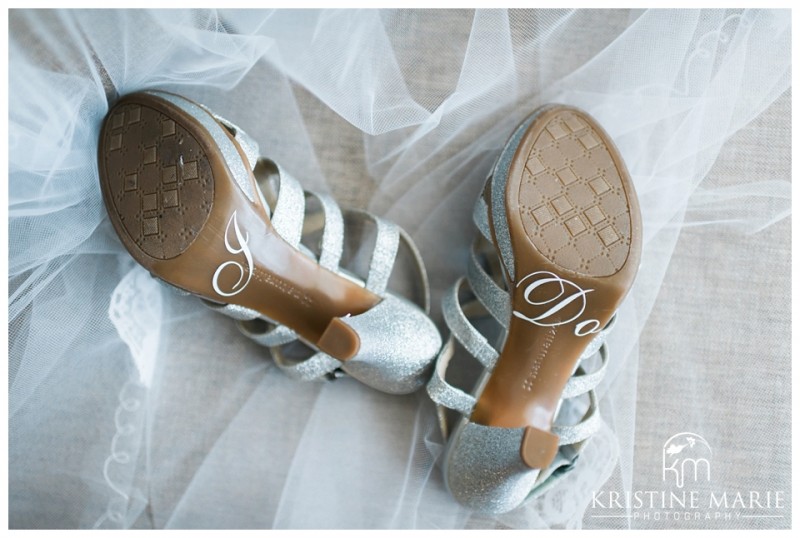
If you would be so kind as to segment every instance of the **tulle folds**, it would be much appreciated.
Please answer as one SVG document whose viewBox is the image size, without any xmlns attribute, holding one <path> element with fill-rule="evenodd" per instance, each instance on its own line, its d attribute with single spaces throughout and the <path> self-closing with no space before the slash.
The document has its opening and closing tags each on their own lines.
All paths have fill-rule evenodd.
<svg viewBox="0 0 800 538">
<path fill-rule="evenodd" d="M 682 226 L 724 222 L 750 234 L 789 214 L 789 182 L 725 184 L 707 176 L 724 143 L 790 88 L 790 17 L 781 10 L 218 10 L 12 10 L 9 15 L 9 521 L 11 528 L 250 528 L 579 527 L 594 489 L 631 486 L 639 336 L 647 321 Z M 243 338 L 231 321 L 165 289 L 134 263 L 117 238 L 102 205 L 96 160 L 99 128 L 105 114 L 119 95 L 155 87 L 187 96 L 238 124 L 306 188 L 330 193 L 342 207 L 364 207 L 406 228 L 416 241 L 431 276 L 433 315 L 442 328 L 438 305 L 443 292 L 465 271 L 467 250 L 477 233 L 471 223 L 472 207 L 500 148 L 517 123 L 542 103 L 559 102 L 585 109 L 607 130 L 628 165 L 640 200 L 644 234 L 641 270 L 608 344 L 612 351 L 605 382 L 599 387 L 605 424 L 582 455 L 571 476 L 541 498 L 500 517 L 472 513 L 457 505 L 446 491 L 439 467 L 443 446 L 432 404 L 422 391 L 408 396 L 387 396 L 346 378 L 327 383 L 299 383 L 282 376 L 264 349 Z"/>
</svg>

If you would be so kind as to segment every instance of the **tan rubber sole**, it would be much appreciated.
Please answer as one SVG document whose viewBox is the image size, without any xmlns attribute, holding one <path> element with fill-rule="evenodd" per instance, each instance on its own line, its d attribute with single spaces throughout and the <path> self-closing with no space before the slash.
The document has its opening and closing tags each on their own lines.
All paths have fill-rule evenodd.
<svg viewBox="0 0 800 538">
<path fill-rule="evenodd" d="M 232 169 L 238 166 L 239 179 L 256 191 L 256 180 L 248 166 L 245 176 L 234 158 L 247 162 L 243 151 L 229 131 L 191 101 L 170 95 L 171 101 L 152 93 L 137 93 L 124 97 L 110 110 L 102 126 L 98 150 L 99 172 L 104 202 L 116 232 L 133 258 L 156 276 L 177 287 L 211 301 L 242 305 L 292 329 L 304 340 L 337 359 L 346 360 L 358 353 L 360 337 L 339 318 L 361 314 L 380 302 L 380 298 L 363 287 L 324 268 L 284 241 L 275 231 L 258 196 L 248 199 Z M 232 148 L 236 150 L 225 155 L 219 144 Z"/>
<path fill-rule="evenodd" d="M 560 104 L 540 111 L 524 133 L 509 166 L 505 192 L 506 215 L 514 261 L 514 280 L 506 273 L 512 295 L 512 318 L 503 351 L 477 402 L 471 420 L 480 424 L 509 428 L 528 427 L 522 449 L 524 459 L 532 468 L 548 465 L 558 447 L 558 438 L 549 433 L 565 386 L 586 346 L 611 318 L 632 285 L 641 257 L 641 217 L 631 178 L 609 135 L 587 113 Z M 491 225 L 496 240 L 496 222 Z"/>
</svg>

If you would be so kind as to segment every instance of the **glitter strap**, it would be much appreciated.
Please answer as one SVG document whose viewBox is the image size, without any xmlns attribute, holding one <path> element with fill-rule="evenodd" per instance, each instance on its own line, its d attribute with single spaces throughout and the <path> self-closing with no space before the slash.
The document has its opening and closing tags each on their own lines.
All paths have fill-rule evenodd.
<svg viewBox="0 0 800 538">
<path fill-rule="evenodd" d="M 366 285 L 367 289 L 378 295 L 382 295 L 385 291 L 397 254 L 400 236 L 396 225 L 371 214 L 366 214 L 375 222 L 377 229 L 374 249 L 370 263 Z"/>
<path fill-rule="evenodd" d="M 315 197 L 320 202 L 324 217 L 324 224 L 323 235 L 321 241 L 321 251 L 318 262 L 323 267 L 330 270 L 335 271 L 339 264 L 343 252 L 344 230 L 344 223 L 341 211 L 336 203 L 330 196 L 310 191 L 306 191 L 307 195 Z"/>
<path fill-rule="evenodd" d="M 217 312 L 239 321 L 245 321 L 257 319 L 261 317 L 260 313 L 254 310 L 246 308 L 242 306 L 234 304 L 221 304 L 202 299 L 203 303 L 209 308 Z"/>
<path fill-rule="evenodd" d="M 448 341 L 443 347 L 439 355 L 436 360 L 436 365 L 432 376 L 427 386 L 427 391 L 431 399 L 437 404 L 457 411 L 466 416 L 470 415 L 476 402 L 474 397 L 459 389 L 451 385 L 445 381 L 446 372 L 453 354 L 454 348 L 454 340 L 452 334 Z"/>
<path fill-rule="evenodd" d="M 566 426 L 559 425 L 555 425 L 551 428 L 551 432 L 559 436 L 559 446 L 576 444 L 586 440 L 598 430 L 602 423 L 598 408 L 598 401 L 596 393 L 593 389 L 588 392 L 590 402 L 587 410 L 580 422 L 578 424 Z"/>
<path fill-rule="evenodd" d="M 231 132 L 235 139 L 239 144 L 244 152 L 250 166 L 251 170 L 255 168 L 259 154 L 259 147 L 256 141 L 243 130 L 236 125 L 222 117 L 215 114 L 202 105 L 200 106 L 207 110 L 214 118 Z"/>
<path fill-rule="evenodd" d="M 607 323 L 601 332 L 597 334 L 591 342 L 587 346 L 580 358 L 582 361 L 591 357 L 601 348 L 601 346 L 605 343 L 608 336 L 616 324 L 617 320 L 617 314 L 615 313 Z"/>
<path fill-rule="evenodd" d="M 277 324 L 266 319 L 268 324 L 266 331 L 256 331 L 249 325 L 245 323 L 237 323 L 240 332 L 260 345 L 270 347 L 278 346 L 290 343 L 297 339 L 297 334 L 286 326 Z"/>
<path fill-rule="evenodd" d="M 497 322 L 507 329 L 510 321 L 510 301 L 508 293 L 503 290 L 487 272 L 483 267 L 478 259 L 477 242 L 470 250 L 467 271 L 467 277 L 471 288 L 479 300 Z"/>
<path fill-rule="evenodd" d="M 430 311 L 430 289 L 429 282 L 422 256 L 412 238 L 403 228 L 397 227 L 400 235 L 400 241 L 407 247 L 411 254 L 417 274 L 422 287 L 423 297 L 423 311 L 428 315 Z"/>
<path fill-rule="evenodd" d="M 473 210 L 473 221 L 483 237 L 490 242 L 492 241 L 488 212 L 488 206 L 483 196 L 479 196 Z"/>
<path fill-rule="evenodd" d="M 486 339 L 468 320 L 460 304 L 459 293 L 466 280 L 462 276 L 444 295 L 442 301 L 442 310 L 445 321 L 448 327 L 457 340 L 465 347 L 467 351 L 487 368 L 492 369 L 498 358 L 498 353 L 489 343 Z"/>
<path fill-rule="evenodd" d="M 341 367 L 342 363 L 338 360 L 323 353 L 319 352 L 306 359 L 299 361 L 293 361 L 286 358 L 280 348 L 276 347 L 272 351 L 274 362 L 287 376 L 295 380 L 302 381 L 313 381 L 328 376 Z"/>
<path fill-rule="evenodd" d="M 279 185 L 278 196 L 271 219 L 271 224 L 281 238 L 294 247 L 298 246 L 302 236 L 305 213 L 305 194 L 299 183 L 275 162 L 279 172 Z"/>
<path fill-rule="evenodd" d="M 595 389 L 602 380 L 606 372 L 608 361 L 608 350 L 607 345 L 603 342 L 599 349 L 600 361 L 600 365 L 597 370 L 591 373 L 576 373 L 569 379 L 563 390 L 561 398 L 565 399 L 575 397 Z M 583 371 L 583 367 L 579 370 Z"/>
</svg>

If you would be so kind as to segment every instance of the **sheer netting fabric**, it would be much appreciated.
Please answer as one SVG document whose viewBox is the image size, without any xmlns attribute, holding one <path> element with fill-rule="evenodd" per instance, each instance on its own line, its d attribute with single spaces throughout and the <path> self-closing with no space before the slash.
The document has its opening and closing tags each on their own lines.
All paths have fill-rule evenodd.
<svg viewBox="0 0 800 538">
<path fill-rule="evenodd" d="M 719 221 L 754 234 L 789 214 L 790 184 L 782 178 L 730 185 L 703 181 L 726 141 L 790 88 L 790 16 L 788 11 L 581 11 L 288 11 L 13 11 L 9 15 L 9 519 L 11 527 L 166 528 L 352 528 L 579 527 L 593 491 L 610 479 L 623 486 L 632 482 L 638 344 L 682 227 Z M 446 491 L 438 464 L 444 448 L 433 405 L 424 391 L 401 397 L 382 394 L 350 379 L 304 384 L 287 379 L 272 362 L 268 352 L 241 335 L 232 321 L 203 307 L 198 299 L 172 294 L 132 260 L 114 233 L 102 203 L 95 155 L 100 125 L 110 105 L 120 95 L 146 88 L 166 89 L 199 101 L 244 129 L 306 188 L 342 195 L 403 226 L 416 239 L 431 277 L 434 318 L 443 329 L 438 304 L 443 291 L 465 272 L 468 248 L 475 235 L 470 212 L 492 162 L 514 126 L 540 104 L 559 102 L 584 108 L 606 128 L 626 160 L 639 196 L 645 228 L 641 270 L 608 344 L 612 351 L 608 374 L 599 390 L 604 423 L 569 477 L 544 496 L 500 517 L 472 513 L 456 504 Z M 307 113 L 313 101 L 330 115 Z"/>
</svg>

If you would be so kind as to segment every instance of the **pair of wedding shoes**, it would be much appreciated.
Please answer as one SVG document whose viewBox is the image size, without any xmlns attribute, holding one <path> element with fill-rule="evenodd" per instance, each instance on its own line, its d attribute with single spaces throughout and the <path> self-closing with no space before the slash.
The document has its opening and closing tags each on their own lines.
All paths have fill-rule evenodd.
<svg viewBox="0 0 800 538">
<path fill-rule="evenodd" d="M 437 406 L 447 446 L 444 462 L 445 482 L 456 499 L 470 508 L 494 512 L 508 511 L 554 482 L 574 462 L 585 441 L 599 426 L 595 388 L 602 378 L 609 355 L 604 342 L 617 308 L 634 281 L 641 250 L 641 220 L 631 180 L 610 138 L 589 115 L 560 104 L 539 109 L 518 127 L 499 156 L 473 214 L 480 235 L 471 252 L 466 278 L 459 279 L 443 299 L 443 313 L 451 335 L 445 345 L 429 316 L 428 281 L 421 257 L 409 236 L 397 226 L 363 211 L 342 211 L 329 196 L 307 191 L 275 162 L 259 156 L 258 145 L 237 126 L 184 97 L 161 91 L 146 91 L 125 96 L 108 112 L 100 136 L 98 159 L 102 194 L 113 226 L 129 253 L 156 277 L 183 293 L 199 296 L 210 308 L 235 319 L 242 333 L 270 349 L 276 364 L 292 377 L 306 381 L 346 374 L 380 391 L 397 394 L 410 393 L 424 385 Z M 483 367 L 469 394 L 444 379 L 451 359 L 459 345 Z M 400 258 L 406 260 L 419 291 L 413 300 L 389 289 Z M 571 427 L 555 423 L 563 401 L 587 396 L 589 404 L 582 421 Z M 446 408 L 456 412 L 450 427 Z M 596 362 L 593 372 L 583 365 Z"/>
</svg>

